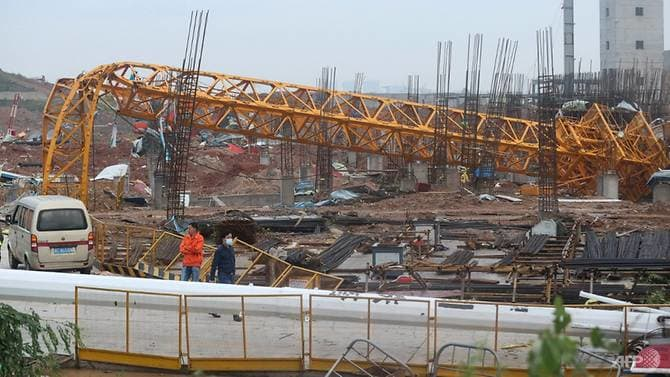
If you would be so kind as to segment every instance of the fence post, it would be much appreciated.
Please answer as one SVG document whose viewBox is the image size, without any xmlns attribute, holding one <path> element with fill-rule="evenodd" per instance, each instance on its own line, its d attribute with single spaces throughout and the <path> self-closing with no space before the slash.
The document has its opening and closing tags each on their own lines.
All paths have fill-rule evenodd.
<svg viewBox="0 0 670 377">
<path fill-rule="evenodd" d="M 79 298 L 79 287 L 75 286 L 74 309 L 75 329 L 79 328 L 78 314 Z M 79 355 L 79 339 L 75 339 L 75 363 L 77 368 L 79 368 L 80 367 L 79 362 L 80 362 Z"/>
<path fill-rule="evenodd" d="M 190 362 L 190 344 L 189 329 L 189 325 L 188 296 L 184 296 L 184 311 L 185 325 L 186 347 L 187 358 L 189 359 L 189 364 Z"/>
<path fill-rule="evenodd" d="M 179 298 L 178 311 L 178 353 L 180 361 L 181 363 L 182 357 L 182 312 L 183 314 L 182 307 L 182 295 L 179 295 L 178 300 Z"/>
<path fill-rule="evenodd" d="M 240 296 L 241 300 L 242 323 L 242 327 L 243 347 L 243 353 L 244 359 L 247 359 L 247 352 L 246 331 L 246 320 L 245 305 L 244 296 Z"/>
<path fill-rule="evenodd" d="M 495 303 L 496 309 L 495 327 L 494 340 L 494 351 L 498 352 L 498 346 L 499 318 L 499 304 Z"/>
<path fill-rule="evenodd" d="M 125 329 L 126 341 L 126 353 L 129 353 L 129 327 L 130 329 L 129 322 L 130 321 L 129 314 L 129 302 L 130 292 L 126 290 L 125 299 L 125 311 L 126 325 Z"/>
</svg>

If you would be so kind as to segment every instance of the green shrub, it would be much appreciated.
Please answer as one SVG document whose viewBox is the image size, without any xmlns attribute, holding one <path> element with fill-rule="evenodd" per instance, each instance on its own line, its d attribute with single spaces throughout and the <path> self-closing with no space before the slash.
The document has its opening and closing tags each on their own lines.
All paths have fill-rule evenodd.
<svg viewBox="0 0 670 377">
<path fill-rule="evenodd" d="M 72 354 L 71 345 L 73 341 L 79 341 L 78 331 L 72 323 L 60 324 L 53 327 L 41 319 L 37 313 L 33 312 L 29 314 L 23 313 L 4 303 L 0 303 L 0 376 L 14 377 L 25 376 L 42 376 L 51 374 L 57 369 L 58 365 L 54 356 L 59 347 L 63 347 L 68 354 Z"/>
<path fill-rule="evenodd" d="M 555 309 L 554 314 L 553 327 L 540 333 L 538 341 L 528 355 L 528 373 L 529 377 L 551 377 L 564 375 L 565 368 L 574 368 L 573 376 L 587 376 L 584 366 L 578 359 L 578 343 L 573 339 L 566 335 L 566 331 L 571 321 L 571 317 L 563 305 L 560 295 L 554 302 Z M 620 348 L 618 344 L 605 342 L 602 333 L 598 327 L 592 330 L 590 339 L 593 347 L 615 352 Z"/>
</svg>

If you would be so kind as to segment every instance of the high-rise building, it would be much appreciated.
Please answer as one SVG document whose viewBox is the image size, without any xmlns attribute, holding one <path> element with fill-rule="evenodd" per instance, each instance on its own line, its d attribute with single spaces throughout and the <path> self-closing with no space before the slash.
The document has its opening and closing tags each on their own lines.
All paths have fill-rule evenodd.
<svg viewBox="0 0 670 377">
<path fill-rule="evenodd" d="M 600 69 L 608 69 L 629 68 L 635 65 L 642 71 L 646 68 L 663 69 L 664 36 L 663 31 L 663 0 L 600 0 Z"/>
</svg>

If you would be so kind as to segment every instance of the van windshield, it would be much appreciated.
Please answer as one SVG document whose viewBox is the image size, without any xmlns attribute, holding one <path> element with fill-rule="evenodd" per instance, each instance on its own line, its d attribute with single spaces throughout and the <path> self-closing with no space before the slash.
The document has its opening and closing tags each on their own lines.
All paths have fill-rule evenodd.
<svg viewBox="0 0 670 377">
<path fill-rule="evenodd" d="M 50 210 L 45 210 L 41 211 L 38 218 L 37 229 L 39 231 L 73 230 L 87 229 L 87 221 L 83 210 L 79 209 L 52 209 Z"/>
</svg>

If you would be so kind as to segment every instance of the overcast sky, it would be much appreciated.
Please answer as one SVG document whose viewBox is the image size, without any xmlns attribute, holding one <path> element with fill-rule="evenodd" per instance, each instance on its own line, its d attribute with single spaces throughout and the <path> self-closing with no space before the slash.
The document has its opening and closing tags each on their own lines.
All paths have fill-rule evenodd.
<svg viewBox="0 0 670 377">
<path fill-rule="evenodd" d="M 493 63 L 497 38 L 504 37 L 519 41 L 516 72 L 534 75 L 535 47 L 535 30 L 550 26 L 554 29 L 556 71 L 562 71 L 562 0 L 403 0 L 331 0 L 163 1 L 0 0 L 0 69 L 30 76 L 45 75 L 50 82 L 62 77 L 71 77 L 101 64 L 126 60 L 174 65 L 180 65 L 187 31 L 189 11 L 193 9 L 211 9 L 202 67 L 207 70 L 267 79 L 314 85 L 322 66 L 336 66 L 338 87 L 344 82 L 353 81 L 355 72 L 364 72 L 368 82 L 378 81 L 382 85 L 404 86 L 408 74 L 420 74 L 422 87 L 434 89 L 436 40 L 454 40 L 453 89 L 463 82 L 467 33 L 484 33 L 483 64 L 486 69 L 481 77 L 484 82 Z M 599 64 L 598 0 L 575 0 L 576 57 L 582 59 L 582 70 L 587 70 L 591 61 L 595 70 Z M 669 33 L 670 5 L 665 5 L 665 30 Z M 665 38 L 665 47 L 669 50 L 670 38 Z"/>
</svg>

